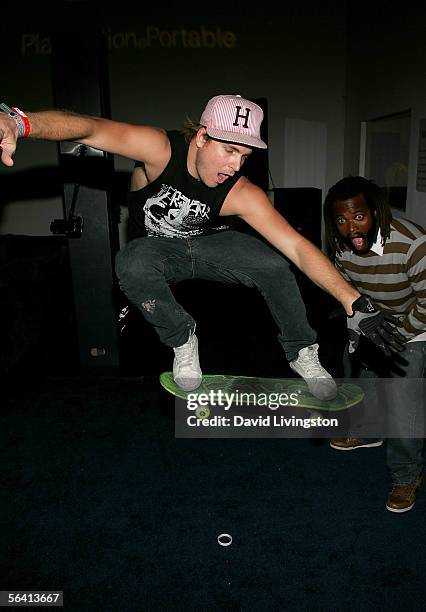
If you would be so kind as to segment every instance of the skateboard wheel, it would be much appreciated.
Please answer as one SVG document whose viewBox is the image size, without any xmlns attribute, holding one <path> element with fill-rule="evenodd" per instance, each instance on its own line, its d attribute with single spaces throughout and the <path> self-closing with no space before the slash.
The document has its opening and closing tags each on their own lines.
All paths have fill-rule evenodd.
<svg viewBox="0 0 426 612">
<path fill-rule="evenodd" d="M 210 411 L 208 407 L 200 407 L 200 406 L 196 408 L 195 413 L 196 417 L 202 420 L 208 418 L 210 414 Z"/>
</svg>

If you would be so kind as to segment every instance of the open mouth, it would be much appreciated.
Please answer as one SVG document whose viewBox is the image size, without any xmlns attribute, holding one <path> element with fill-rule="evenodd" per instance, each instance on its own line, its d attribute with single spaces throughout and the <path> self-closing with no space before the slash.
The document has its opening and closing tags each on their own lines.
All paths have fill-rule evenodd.
<svg viewBox="0 0 426 612">
<path fill-rule="evenodd" d="M 350 236 L 348 237 L 355 249 L 360 250 L 365 249 L 367 244 L 366 238 L 358 234 L 359 235 Z"/>
<path fill-rule="evenodd" d="M 217 178 L 217 182 L 221 184 L 225 182 L 229 177 L 229 175 L 222 173 L 218 173 Z"/>
</svg>

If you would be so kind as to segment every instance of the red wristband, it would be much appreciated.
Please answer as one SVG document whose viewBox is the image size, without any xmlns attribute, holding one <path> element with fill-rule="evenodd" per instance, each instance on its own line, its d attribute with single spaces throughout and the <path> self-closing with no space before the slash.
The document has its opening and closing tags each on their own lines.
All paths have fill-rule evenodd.
<svg viewBox="0 0 426 612">
<path fill-rule="evenodd" d="M 22 135 L 19 137 L 28 137 L 30 133 L 31 125 L 30 127 L 30 122 L 26 114 L 17 107 L 11 107 L 22 119 L 22 121 L 24 125 L 24 131 Z"/>
</svg>

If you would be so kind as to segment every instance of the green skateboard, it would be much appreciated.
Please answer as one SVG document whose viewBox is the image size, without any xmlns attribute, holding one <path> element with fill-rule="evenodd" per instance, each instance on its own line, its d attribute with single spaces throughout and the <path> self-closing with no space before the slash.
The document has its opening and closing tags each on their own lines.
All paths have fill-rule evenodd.
<svg viewBox="0 0 426 612">
<path fill-rule="evenodd" d="M 364 396 L 364 392 L 359 386 L 348 383 L 337 384 L 338 390 L 336 398 L 328 401 L 318 399 L 309 392 L 306 383 L 301 379 L 263 378 L 259 377 L 222 375 L 203 375 L 202 383 L 196 390 L 189 392 L 184 391 L 175 384 L 172 372 L 163 372 L 160 376 L 160 382 L 163 388 L 173 395 L 185 400 L 197 401 L 197 397 L 203 395 L 206 400 L 206 395 L 214 401 L 222 398 L 231 401 L 233 406 L 239 406 L 262 405 L 276 410 L 281 406 L 289 406 L 328 411 L 334 412 L 344 410 L 360 402 Z"/>
</svg>

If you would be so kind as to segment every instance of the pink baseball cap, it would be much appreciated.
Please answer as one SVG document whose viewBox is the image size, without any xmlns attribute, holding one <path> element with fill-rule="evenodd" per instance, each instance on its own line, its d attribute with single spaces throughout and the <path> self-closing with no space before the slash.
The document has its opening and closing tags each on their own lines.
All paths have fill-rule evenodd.
<svg viewBox="0 0 426 612">
<path fill-rule="evenodd" d="M 210 99 L 207 104 L 200 119 L 200 125 L 204 126 L 208 135 L 213 138 L 216 139 L 262 149 L 267 149 L 267 144 L 260 139 L 260 127 L 264 116 L 262 108 L 253 102 L 243 98 L 239 95 L 219 95 Z"/>
</svg>

